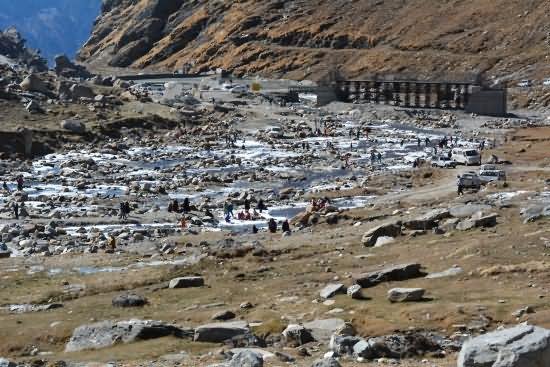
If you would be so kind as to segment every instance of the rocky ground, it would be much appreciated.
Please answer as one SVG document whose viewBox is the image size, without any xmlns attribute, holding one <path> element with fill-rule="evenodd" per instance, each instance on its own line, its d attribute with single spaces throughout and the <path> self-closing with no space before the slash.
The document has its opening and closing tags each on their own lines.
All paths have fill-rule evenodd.
<svg viewBox="0 0 550 367">
<path fill-rule="evenodd" d="M 473 116 L 454 111 L 402 110 L 393 107 L 334 103 L 318 109 L 301 103 L 281 106 L 262 94 L 223 92 L 215 75 L 184 85 L 185 96 L 150 91 L 151 85 L 134 85 L 115 78 L 96 76 L 60 57 L 54 71 L 36 73 L 8 65 L 4 66 L 2 104 L 2 181 L 6 184 L 0 193 L 0 357 L 0 366 L 26 365 L 39 366 L 346 366 L 398 364 L 404 366 L 457 366 L 479 366 L 482 360 L 535 356 L 540 364 L 547 360 L 550 321 L 547 301 L 550 195 L 548 144 L 550 136 L 547 116 L 531 111 L 514 111 L 516 116 L 502 119 Z M 429 162 L 439 142 L 452 135 L 454 146 L 477 148 L 484 141 L 483 162 L 496 155 L 507 175 L 507 183 L 494 183 L 456 197 L 456 175 L 478 167 L 434 168 Z M 224 205 L 232 203 L 236 214 L 249 204 L 253 210 L 262 199 L 267 208 L 250 220 L 224 217 Z M 180 205 L 189 198 L 189 210 L 167 211 L 175 199 Z M 289 82 L 263 80 L 262 85 L 276 89 Z M 120 218 L 120 204 L 129 202 L 129 217 Z M 266 229 L 270 218 L 278 224 L 275 234 Z M 291 231 L 281 232 L 282 222 L 289 219 Z M 500 345 L 500 357 L 487 345 Z M 538 328 L 523 325 L 507 329 L 526 321 Z M 20 219 L 13 217 L 16 203 Z"/>
</svg>

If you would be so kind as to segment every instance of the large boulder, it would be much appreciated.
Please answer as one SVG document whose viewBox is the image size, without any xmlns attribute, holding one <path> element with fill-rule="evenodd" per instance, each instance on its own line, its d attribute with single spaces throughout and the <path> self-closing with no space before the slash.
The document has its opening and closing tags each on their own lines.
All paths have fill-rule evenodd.
<svg viewBox="0 0 550 367">
<path fill-rule="evenodd" d="M 290 324 L 285 329 L 282 333 L 283 338 L 286 344 L 294 346 L 300 346 L 307 343 L 311 342 L 315 340 L 311 334 L 310 330 L 302 325 Z"/>
<path fill-rule="evenodd" d="M 263 359 L 262 355 L 253 351 L 248 350 L 244 350 L 234 355 L 229 363 L 229 367 L 263 367 Z"/>
<path fill-rule="evenodd" d="M 392 358 L 399 359 L 425 355 L 427 353 L 439 352 L 443 349 L 443 345 L 446 341 L 440 337 L 428 334 L 411 332 L 406 334 L 395 334 L 372 338 L 365 340 L 361 340 L 353 346 L 355 356 L 367 359 L 386 358 Z"/>
<path fill-rule="evenodd" d="M 421 265 L 416 263 L 412 263 L 408 264 L 404 264 L 392 266 L 384 269 L 368 273 L 360 274 L 354 277 L 356 283 L 365 288 L 372 287 L 382 282 L 395 281 L 401 281 L 425 276 L 426 275 L 421 269 Z"/>
<path fill-rule="evenodd" d="M 48 94 L 51 92 L 50 91 L 46 83 L 41 80 L 37 75 L 33 74 L 29 74 L 20 84 L 20 86 L 23 91 L 34 92 L 39 92 L 44 94 Z"/>
<path fill-rule="evenodd" d="M 346 289 L 343 283 L 331 283 L 327 285 L 320 291 L 320 297 L 326 299 L 330 298 L 334 296 L 339 293 L 345 293 Z"/>
<path fill-rule="evenodd" d="M 55 63 L 54 70 L 57 75 L 62 76 L 69 78 L 88 78 L 92 76 L 83 66 L 74 64 L 66 55 L 57 55 L 54 60 Z"/>
<path fill-rule="evenodd" d="M 196 276 L 189 276 L 187 277 L 181 277 L 172 279 L 169 284 L 169 288 L 173 289 L 176 288 L 183 288 L 200 287 L 204 286 L 204 280 L 202 277 Z"/>
<path fill-rule="evenodd" d="M 195 329 L 194 337 L 194 341 L 203 342 L 209 342 L 216 343 L 223 342 L 238 336 L 244 335 L 250 332 L 247 321 L 235 321 L 233 322 L 216 323 L 201 325 Z"/>
<path fill-rule="evenodd" d="M 396 237 L 402 234 L 401 227 L 401 222 L 393 222 L 380 225 L 371 229 L 364 234 L 362 238 L 362 245 L 369 247 L 375 246 L 377 241 L 379 237 Z"/>
<path fill-rule="evenodd" d="M 313 337 L 317 341 L 328 342 L 333 334 L 337 331 L 343 329 L 346 325 L 345 321 L 341 319 L 337 318 L 332 318 L 330 319 L 320 319 L 304 323 L 303 326 L 310 331 Z"/>
<path fill-rule="evenodd" d="M 133 294 L 123 294 L 115 296 L 112 300 L 112 305 L 116 307 L 140 307 L 146 305 L 148 301 L 145 297 L 139 295 Z"/>
<path fill-rule="evenodd" d="M 92 99 L 96 96 L 95 95 L 93 91 L 90 87 L 84 85 L 78 84 L 73 84 L 70 88 L 70 93 L 72 97 L 72 99 L 77 100 L 81 98 L 87 98 Z"/>
<path fill-rule="evenodd" d="M 492 227 L 496 226 L 498 214 L 494 213 L 489 215 L 477 217 L 473 217 L 462 221 L 457 224 L 456 229 L 463 231 L 481 227 Z"/>
<path fill-rule="evenodd" d="M 547 367 L 550 362 L 550 330 L 525 324 L 514 327 L 485 334 L 468 340 L 464 343 L 459 355 L 457 366 L 460 367 Z"/>
<path fill-rule="evenodd" d="M 73 352 L 85 350 L 106 348 L 118 343 L 130 343 L 138 341 L 158 338 L 168 336 L 174 336 L 179 337 L 190 336 L 191 332 L 160 321 L 144 320 L 137 320 L 133 320 L 116 322 L 110 321 L 105 321 L 81 326 L 75 329 L 72 336 L 66 346 L 65 352 Z"/>
<path fill-rule="evenodd" d="M 68 119 L 61 121 L 60 125 L 62 129 L 78 134 L 83 134 L 87 131 L 86 130 L 85 124 L 81 121 L 72 119 Z"/>
<path fill-rule="evenodd" d="M 403 225 L 405 228 L 413 230 L 429 230 L 437 226 L 438 222 L 443 219 L 446 219 L 450 217 L 450 213 L 448 209 L 444 208 L 435 209 L 421 216 L 404 222 Z"/>
<path fill-rule="evenodd" d="M 390 302 L 410 302 L 421 301 L 425 293 L 425 290 L 421 288 L 394 288 L 388 291 L 387 297 Z"/>
</svg>

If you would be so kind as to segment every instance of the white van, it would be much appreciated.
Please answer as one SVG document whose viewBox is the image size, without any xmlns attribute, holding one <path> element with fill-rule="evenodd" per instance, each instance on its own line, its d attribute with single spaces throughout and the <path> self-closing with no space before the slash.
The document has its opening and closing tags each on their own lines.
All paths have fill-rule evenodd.
<svg viewBox="0 0 550 367">
<path fill-rule="evenodd" d="M 461 148 L 454 148 L 452 151 L 452 159 L 458 163 L 468 165 L 481 165 L 481 156 L 479 152 L 475 149 Z"/>
</svg>

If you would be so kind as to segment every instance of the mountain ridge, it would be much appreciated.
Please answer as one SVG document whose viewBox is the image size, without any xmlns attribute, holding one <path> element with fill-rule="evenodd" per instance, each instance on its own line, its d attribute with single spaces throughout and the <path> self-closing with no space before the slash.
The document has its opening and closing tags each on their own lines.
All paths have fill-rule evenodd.
<svg viewBox="0 0 550 367">
<path fill-rule="evenodd" d="M 65 54 L 74 59 L 77 51 L 89 36 L 94 20 L 100 12 L 101 0 L 19 0 L 15 1 L 9 0 L 0 0 L 0 29 L 6 29 L 14 26 L 26 40 L 29 47 L 40 50 L 41 54 L 51 62 L 56 54 Z"/>
<path fill-rule="evenodd" d="M 187 1 L 179 0 L 109 0 L 103 2 L 103 11 L 96 22 L 91 36 L 78 54 L 80 60 L 90 63 L 101 61 L 117 67 L 148 68 L 159 70 L 187 69 L 191 71 L 203 71 L 219 67 L 231 70 L 238 74 L 261 74 L 299 78 L 316 78 L 337 67 L 349 78 L 371 75 L 396 75 L 419 79 L 442 78 L 455 74 L 459 76 L 484 73 L 493 78 L 515 79 L 547 75 L 549 71 L 546 32 L 550 19 L 546 1 L 540 0 L 442 0 L 436 4 L 419 0 L 308 1 L 246 0 L 227 2 L 212 0 Z"/>
</svg>

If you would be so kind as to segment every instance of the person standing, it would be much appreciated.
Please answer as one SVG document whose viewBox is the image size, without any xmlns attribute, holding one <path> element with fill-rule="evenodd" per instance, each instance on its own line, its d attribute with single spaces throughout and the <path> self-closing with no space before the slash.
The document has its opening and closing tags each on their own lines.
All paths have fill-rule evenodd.
<svg viewBox="0 0 550 367">
<path fill-rule="evenodd" d="M 19 206 L 17 202 L 16 201 L 13 205 L 13 210 L 16 221 L 17 220 L 19 219 Z"/>
</svg>

